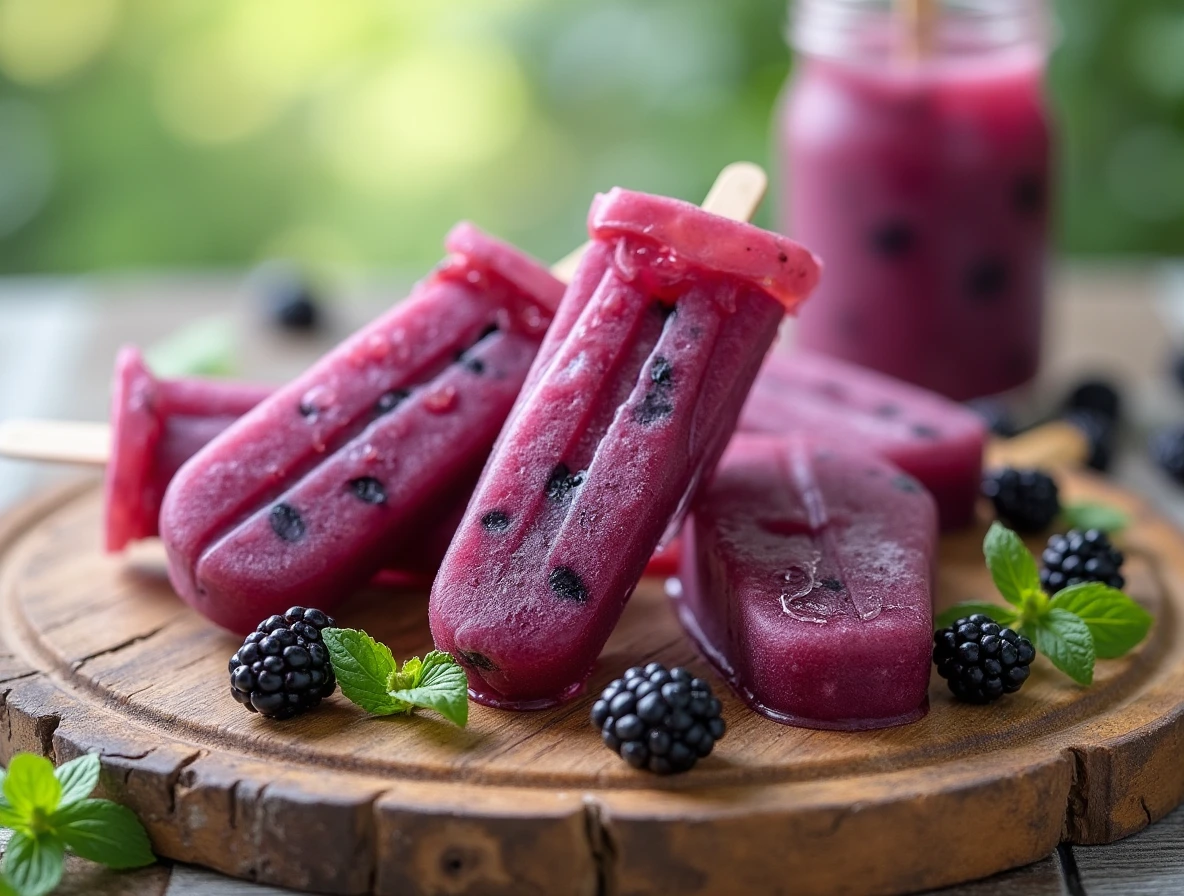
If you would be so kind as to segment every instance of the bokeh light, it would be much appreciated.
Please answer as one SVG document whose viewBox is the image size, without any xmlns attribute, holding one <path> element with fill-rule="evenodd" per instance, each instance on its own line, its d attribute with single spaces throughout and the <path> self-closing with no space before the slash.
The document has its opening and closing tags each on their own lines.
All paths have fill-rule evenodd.
<svg viewBox="0 0 1184 896">
<path fill-rule="evenodd" d="M 15 82 L 33 85 L 48 84 L 67 77 L 85 66 L 101 53 L 114 34 L 121 9 L 120 0 L 0 0 L 0 71 Z"/>
</svg>

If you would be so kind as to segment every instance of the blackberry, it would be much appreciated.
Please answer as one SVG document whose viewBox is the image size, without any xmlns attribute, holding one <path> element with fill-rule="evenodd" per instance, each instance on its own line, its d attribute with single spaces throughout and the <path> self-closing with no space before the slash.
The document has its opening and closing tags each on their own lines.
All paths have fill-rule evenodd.
<svg viewBox="0 0 1184 896">
<path fill-rule="evenodd" d="M 592 706 L 591 721 L 600 731 L 604 743 L 633 767 L 664 775 L 688 771 L 701 759 L 709 755 L 726 730 L 721 703 L 713 694 L 709 683 L 680 667 L 669 669 L 654 661 L 646 666 L 629 668 L 622 678 L 612 681 Z"/>
<path fill-rule="evenodd" d="M 319 610 L 293 607 L 282 616 L 274 615 L 261 622 L 256 631 L 250 634 L 229 662 L 231 696 L 249 710 L 274 719 L 287 719 L 314 707 L 336 690 L 336 680 L 321 633 L 322 629 L 335 626 L 334 620 Z"/>
<path fill-rule="evenodd" d="M 1109 381 L 1097 377 L 1080 381 L 1068 394 L 1064 402 L 1064 410 L 1068 412 L 1085 411 L 1096 413 L 1115 423 L 1120 419 L 1122 408 L 1122 399 L 1118 388 Z"/>
<path fill-rule="evenodd" d="M 1028 677 L 1036 652 L 1030 641 L 1009 628 L 1004 628 L 985 614 L 975 614 L 955 621 L 955 625 L 935 631 L 933 657 L 939 675 L 947 681 L 949 688 L 956 698 L 968 703 L 987 704 L 1006 694 L 1018 691 Z"/>
<path fill-rule="evenodd" d="M 254 273 L 252 278 L 272 323 L 280 329 L 292 332 L 311 332 L 317 330 L 322 323 L 322 310 L 316 291 L 305 275 L 296 266 L 280 261 L 272 261 L 262 264 Z"/>
<path fill-rule="evenodd" d="M 1052 536 L 1042 554 L 1041 583 L 1048 594 L 1052 595 L 1069 586 L 1085 582 L 1099 582 L 1121 590 L 1125 585 L 1125 579 L 1120 571 L 1124 560 L 1123 554 L 1114 547 L 1105 533 L 1097 529 L 1090 529 L 1085 531 L 1075 530 Z"/>
<path fill-rule="evenodd" d="M 1184 427 L 1178 426 L 1162 428 L 1152 435 L 1149 446 L 1153 460 L 1167 473 L 1179 483 L 1184 484 Z"/>
<path fill-rule="evenodd" d="M 1115 420 L 1096 410 L 1078 409 L 1066 413 L 1064 420 L 1079 430 L 1086 438 L 1090 451 L 1087 461 L 1088 466 L 1101 472 L 1106 472 L 1112 463 L 1117 426 Z"/>
<path fill-rule="evenodd" d="M 1018 470 L 1011 467 L 989 472 L 982 482 L 982 494 L 992 501 L 997 516 L 1005 524 L 1018 532 L 1038 532 L 1048 527 L 1059 514 L 1061 510 L 1056 482 L 1049 475 L 1037 470 Z"/>
</svg>

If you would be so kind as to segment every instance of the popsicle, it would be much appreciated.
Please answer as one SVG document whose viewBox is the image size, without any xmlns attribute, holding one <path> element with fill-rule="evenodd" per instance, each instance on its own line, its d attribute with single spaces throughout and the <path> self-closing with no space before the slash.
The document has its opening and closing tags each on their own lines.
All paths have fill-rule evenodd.
<svg viewBox="0 0 1184 896">
<path fill-rule="evenodd" d="M 858 445 L 889 460 L 920 481 L 936 498 L 942 525 L 947 530 L 971 523 L 979 489 L 987 433 L 981 418 L 970 410 L 939 395 L 860 366 L 818 354 L 774 352 L 767 358 L 742 412 L 739 429 L 745 432 L 784 433 L 805 432 L 840 445 Z"/>
<path fill-rule="evenodd" d="M 795 310 L 817 282 L 820 265 L 808 251 L 787 239 L 676 200 L 615 189 L 593 201 L 589 217 L 592 244 L 569 287 L 518 402 L 490 459 L 433 586 L 428 616 L 436 646 L 453 654 L 468 670 L 471 697 L 490 705 L 518 709 L 540 708 L 566 700 L 579 692 L 655 547 L 676 524 L 699 483 L 709 475 L 731 434 L 745 397 L 785 312 Z M 747 219 L 754 205 L 733 216 Z"/>
<path fill-rule="evenodd" d="M 416 533 L 432 531 L 466 495 L 513 404 L 564 289 L 542 265 L 464 223 L 449 233 L 447 261 L 414 288 L 410 297 L 345 341 L 295 380 L 274 393 L 195 454 L 170 482 L 161 508 L 160 533 L 169 557 L 169 576 L 180 596 L 216 623 L 242 633 L 268 615 L 298 603 L 328 609 L 369 580 Z"/>
<path fill-rule="evenodd" d="M 681 588 L 672 592 L 683 626 L 734 689 L 753 709 L 777 721 L 805 727 L 850 730 L 884 727 L 914 721 L 926 713 L 932 639 L 931 585 L 937 557 L 938 525 L 935 502 L 918 481 L 884 459 L 852 447 L 842 448 L 800 435 L 772 436 L 740 434 L 730 444 L 712 482 L 698 500 L 683 532 Z"/>
</svg>

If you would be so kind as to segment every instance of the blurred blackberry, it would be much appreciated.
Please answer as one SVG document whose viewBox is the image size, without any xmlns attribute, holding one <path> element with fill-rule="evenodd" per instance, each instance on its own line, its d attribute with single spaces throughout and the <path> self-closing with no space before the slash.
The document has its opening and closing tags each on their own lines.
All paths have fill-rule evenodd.
<svg viewBox="0 0 1184 896">
<path fill-rule="evenodd" d="M 669 670 L 655 662 L 643 667 L 629 668 L 622 678 L 612 681 L 592 706 L 591 721 L 600 730 L 604 743 L 633 767 L 664 775 L 688 771 L 701 759 L 710 754 L 716 742 L 725 735 L 726 725 L 721 714 L 721 703 L 713 694 L 709 683 L 679 666 Z"/>
<path fill-rule="evenodd" d="M 1037 470 L 1019 470 L 1009 467 L 988 472 L 983 478 L 982 494 L 992 501 L 997 516 L 1006 525 L 1019 532 L 1038 532 L 1048 527 L 1059 514 L 1061 509 L 1056 483 L 1049 475 Z"/>
<path fill-rule="evenodd" d="M 1170 367 L 1171 373 L 1178 386 L 1184 387 L 1184 349 L 1176 348 L 1172 356 Z"/>
<path fill-rule="evenodd" d="M 274 719 L 287 719 L 314 707 L 335 691 L 336 680 L 321 633 L 322 629 L 335 626 L 334 620 L 319 610 L 293 607 L 282 616 L 274 615 L 260 623 L 256 631 L 249 635 L 229 663 L 232 696 L 249 710 Z"/>
<path fill-rule="evenodd" d="M 967 407 L 980 417 L 990 432 L 1000 437 L 1007 438 L 1013 437 L 1022 430 L 1007 407 L 997 400 L 989 399 L 980 399 L 966 403 Z"/>
<path fill-rule="evenodd" d="M 278 328 L 293 332 L 310 332 L 316 330 L 323 321 L 322 309 L 316 290 L 305 274 L 292 265 L 279 261 L 268 261 L 258 267 L 251 278 L 270 319 Z"/>
<path fill-rule="evenodd" d="M 1097 413 L 1114 423 L 1119 421 L 1122 409 L 1122 398 L 1118 388 L 1110 381 L 1099 378 L 1090 378 L 1080 382 L 1070 390 L 1063 404 L 1063 408 L 1066 412 L 1085 411 Z"/>
<path fill-rule="evenodd" d="M 935 631 L 933 658 L 940 676 L 946 680 L 949 688 L 956 698 L 969 703 L 986 704 L 1019 690 L 1028 677 L 1036 651 L 1030 641 L 1009 628 L 1004 628 L 984 613 L 958 619 L 954 625 Z"/>
<path fill-rule="evenodd" d="M 1089 445 L 1090 453 L 1087 459 L 1088 466 L 1101 472 L 1107 472 L 1112 464 L 1117 427 L 1114 420 L 1097 411 L 1081 409 L 1067 412 L 1063 419 L 1079 430 L 1085 437 Z"/>
<path fill-rule="evenodd" d="M 1149 444 L 1150 453 L 1154 461 L 1167 473 L 1179 483 L 1184 484 L 1184 427 L 1178 426 L 1173 426 L 1160 429 L 1152 435 Z"/>
<path fill-rule="evenodd" d="M 1105 533 L 1094 528 L 1085 531 L 1075 530 L 1052 536 L 1042 554 L 1041 584 L 1050 595 L 1072 585 L 1084 582 L 1099 582 L 1121 590 L 1125 585 L 1125 579 L 1120 571 L 1124 561 L 1124 555 L 1114 547 Z"/>
</svg>

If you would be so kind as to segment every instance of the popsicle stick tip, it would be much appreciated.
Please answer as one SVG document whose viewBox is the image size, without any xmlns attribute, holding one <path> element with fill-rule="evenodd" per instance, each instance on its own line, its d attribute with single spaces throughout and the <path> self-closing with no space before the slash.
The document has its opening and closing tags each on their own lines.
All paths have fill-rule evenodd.
<svg viewBox="0 0 1184 896">
<path fill-rule="evenodd" d="M 105 465 L 109 460 L 111 435 L 109 425 L 102 423 L 24 419 L 0 420 L 0 456 L 14 459 L 99 466 Z"/>
</svg>

